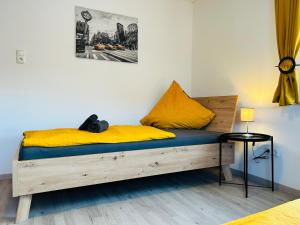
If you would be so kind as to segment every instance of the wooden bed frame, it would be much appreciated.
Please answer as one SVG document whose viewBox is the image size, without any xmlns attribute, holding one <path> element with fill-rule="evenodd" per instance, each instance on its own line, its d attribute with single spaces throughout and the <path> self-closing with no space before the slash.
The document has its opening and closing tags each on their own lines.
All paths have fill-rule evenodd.
<svg viewBox="0 0 300 225">
<path fill-rule="evenodd" d="M 17 151 L 15 159 L 13 161 L 13 197 L 19 197 L 19 201 L 16 218 L 16 223 L 24 221 L 28 219 L 32 197 L 33 194 L 97 184 L 136 178 L 156 175 L 211 167 L 215 167 L 219 165 L 219 144 L 212 144 L 172 147 L 120 152 L 96 154 L 55 158 L 19 161 L 19 150 Z M 238 96 L 222 96 L 218 97 L 207 97 L 193 98 L 206 107 L 212 110 L 216 114 L 215 118 L 206 129 L 210 131 L 231 132 L 235 118 Z M 234 162 L 234 143 L 228 143 L 223 145 L 222 165 L 224 175 L 226 180 L 231 180 L 232 177 L 229 165 Z"/>
</svg>

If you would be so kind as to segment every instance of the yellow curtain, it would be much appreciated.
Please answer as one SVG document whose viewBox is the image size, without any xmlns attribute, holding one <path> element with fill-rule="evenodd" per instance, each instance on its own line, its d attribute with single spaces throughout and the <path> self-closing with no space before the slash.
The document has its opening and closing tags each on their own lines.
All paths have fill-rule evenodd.
<svg viewBox="0 0 300 225">
<path fill-rule="evenodd" d="M 275 12 L 276 22 L 277 44 L 280 59 L 287 56 L 296 57 L 300 46 L 300 0 L 275 0 Z M 298 83 L 296 73 L 295 71 L 289 74 L 280 74 L 279 82 L 274 95 L 273 100 L 274 103 L 279 103 L 280 106 L 287 105 L 296 104 L 299 102 L 298 95 Z"/>
</svg>

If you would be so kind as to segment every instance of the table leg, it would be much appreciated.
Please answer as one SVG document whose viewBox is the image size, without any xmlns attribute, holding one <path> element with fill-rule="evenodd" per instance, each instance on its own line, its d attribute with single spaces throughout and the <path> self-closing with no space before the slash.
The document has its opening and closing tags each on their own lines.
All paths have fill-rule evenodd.
<svg viewBox="0 0 300 225">
<path fill-rule="evenodd" d="M 273 142 L 273 137 L 271 137 L 271 164 L 272 178 L 272 192 L 274 192 L 274 157 Z"/>
<path fill-rule="evenodd" d="M 245 170 L 246 168 L 245 175 L 245 197 L 248 198 L 248 142 L 245 142 L 245 150 L 244 148 L 245 154 L 245 168 L 246 166 Z"/>
<path fill-rule="evenodd" d="M 246 146 L 246 142 L 244 142 L 244 155 L 243 160 L 244 158 L 244 164 L 243 177 L 243 178 L 245 182 L 246 174 L 245 176 L 246 172 L 246 157 L 245 152 Z"/>
<path fill-rule="evenodd" d="M 222 143 L 220 140 L 219 147 L 219 185 L 221 185 L 222 181 Z"/>
</svg>

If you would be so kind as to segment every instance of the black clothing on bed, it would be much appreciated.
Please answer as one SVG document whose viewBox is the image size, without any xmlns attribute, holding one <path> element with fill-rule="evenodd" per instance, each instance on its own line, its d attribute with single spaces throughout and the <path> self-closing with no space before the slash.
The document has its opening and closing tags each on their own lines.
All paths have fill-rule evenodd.
<svg viewBox="0 0 300 225">
<path fill-rule="evenodd" d="M 92 114 L 94 115 L 89 116 L 79 128 L 79 130 L 84 130 L 88 131 L 88 126 L 93 123 L 97 121 L 98 120 L 98 116 L 96 114 Z"/>
<path fill-rule="evenodd" d="M 100 121 L 98 120 L 94 122 L 90 124 L 89 123 L 87 130 L 90 132 L 95 133 L 99 133 L 104 131 L 108 129 L 109 125 L 110 124 L 106 121 L 104 120 Z"/>
</svg>

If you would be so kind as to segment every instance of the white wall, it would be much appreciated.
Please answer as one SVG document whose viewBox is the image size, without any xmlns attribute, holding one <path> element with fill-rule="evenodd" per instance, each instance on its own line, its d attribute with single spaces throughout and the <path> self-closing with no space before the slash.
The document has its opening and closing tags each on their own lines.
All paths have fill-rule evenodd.
<svg viewBox="0 0 300 225">
<path fill-rule="evenodd" d="M 22 130 L 43 129 L 62 127 L 78 127 L 85 117 L 93 113 L 99 114 L 101 118 L 108 120 L 112 124 L 138 124 L 141 117 L 146 114 L 169 85 L 173 79 L 177 80 L 189 94 L 190 94 L 192 53 L 192 3 L 184 0 L 88 0 L 29 0 L 25 1 L 11 0 L 0 1 L 0 18 L 1 35 L 0 44 L 0 174 L 11 173 L 11 161 L 14 154 L 22 137 Z M 75 5 L 131 16 L 138 17 L 139 21 L 139 64 L 131 64 L 81 59 L 75 58 L 75 40 L 74 9 Z M 23 65 L 15 64 L 15 49 L 24 49 L 27 53 L 27 63 Z"/>
<path fill-rule="evenodd" d="M 194 18 L 192 24 L 193 6 L 189 1 L 181 0 L 109 0 L 66 0 L 62 1 L 30 0 L 25 1 L 5 0 L 0 3 L 1 12 L 0 17 L 1 32 L 0 49 L 0 174 L 11 173 L 11 160 L 22 137 L 22 131 L 33 129 L 45 129 L 59 127 L 77 127 L 84 118 L 92 113 L 96 113 L 113 124 L 138 124 L 138 120 L 145 115 L 173 79 L 179 81 L 186 90 L 194 96 L 239 94 L 241 106 L 255 106 L 257 113 L 256 123 L 251 124 L 250 131 L 263 132 L 274 135 L 276 149 L 280 153 L 276 160 L 276 182 L 295 188 L 300 189 L 300 180 L 296 173 L 300 170 L 300 148 L 297 141 L 300 128 L 300 106 L 279 107 L 271 102 L 278 78 L 278 72 L 274 66 L 278 63 L 275 33 L 273 0 L 199 0 L 194 3 Z M 79 59 L 74 56 L 74 5 L 81 6 L 138 17 L 139 21 L 139 64 L 130 64 Z M 258 164 L 251 162 L 250 173 L 267 179 L 270 174 L 265 161 Z M 15 63 L 15 49 L 24 49 L 27 53 L 27 63 L 22 66 Z M 233 167 L 242 169 L 241 150 L 237 150 L 237 161 Z M 245 127 L 237 122 L 234 129 L 241 130 Z M 193 37 L 193 67 L 192 64 L 192 35 Z"/>
<path fill-rule="evenodd" d="M 261 132 L 274 135 L 275 148 L 280 154 L 276 158 L 275 177 L 277 182 L 300 190 L 300 181 L 299 177 L 300 165 L 300 147 L 299 143 L 300 131 L 300 105 L 279 107 L 271 102 L 277 83 L 279 73 L 274 66 L 278 64 L 273 0 L 199 0 L 195 2 L 193 25 L 193 59 L 192 96 L 221 95 L 239 94 L 241 106 L 251 106 L 256 108 L 256 122 L 250 125 L 250 131 Z M 250 159 L 250 173 L 264 178 L 270 178 L 269 164 L 265 161 L 257 164 Z M 242 169 L 241 147 L 237 152 L 237 160 L 233 167 L 238 169 Z M 245 125 L 237 122 L 234 130 L 245 130 Z M 262 147 L 257 151 L 263 151 Z"/>
</svg>

